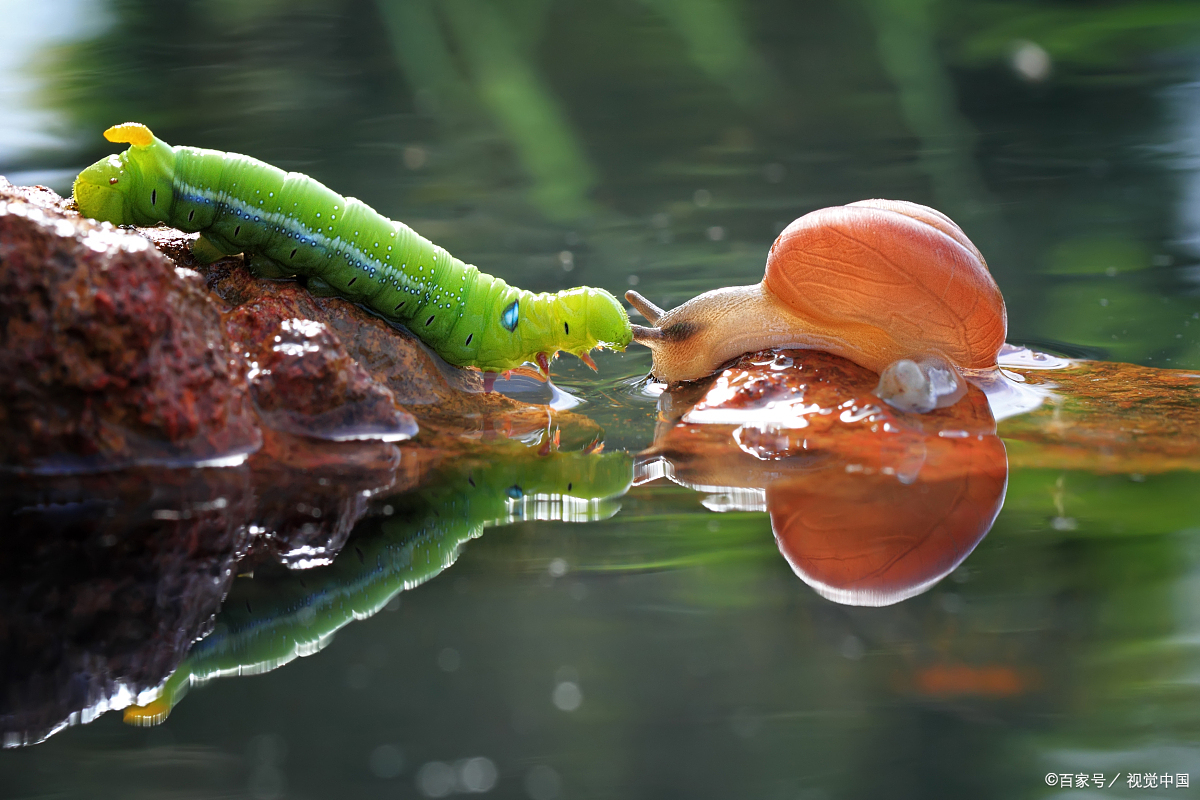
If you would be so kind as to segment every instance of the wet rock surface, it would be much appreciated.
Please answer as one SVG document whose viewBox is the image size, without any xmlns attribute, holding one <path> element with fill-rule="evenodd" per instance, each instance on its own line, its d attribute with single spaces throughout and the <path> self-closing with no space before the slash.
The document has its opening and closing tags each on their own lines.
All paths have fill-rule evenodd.
<svg viewBox="0 0 1200 800">
<path fill-rule="evenodd" d="M 1050 370 L 1011 368 L 1030 385 L 1049 390 L 1046 402 L 1033 412 L 1004 420 L 1000 432 L 1010 443 L 1010 460 L 1018 467 L 1085 469 L 1095 472 L 1152 474 L 1181 469 L 1200 470 L 1200 371 L 1151 368 L 1125 363 L 1063 360 L 1062 368 Z"/>
<path fill-rule="evenodd" d="M 62 200 L 45 188 L 18 190 L 0 178 L 0 371 L 7 377 L 0 385 L 0 465 L 34 471 L 109 468 L 131 463 L 192 463 L 255 450 L 261 442 L 240 360 L 223 338 L 220 311 L 208 297 L 199 275 L 178 268 L 138 235 L 96 224 L 62 208 Z"/>
<path fill-rule="evenodd" d="M 228 325 L 239 333 L 250 362 L 249 378 L 255 404 L 264 423 L 277 430 L 313 438 L 341 441 L 360 439 L 399 440 L 411 438 L 417 433 L 417 423 L 411 415 L 397 407 L 392 392 L 361 368 L 323 323 L 299 317 L 286 318 L 286 310 L 274 309 L 275 313 L 266 313 L 258 303 L 241 305 L 228 314 Z"/>
<path fill-rule="evenodd" d="M 778 351 L 747 355 L 704 385 L 685 387 L 677 396 L 663 395 L 662 416 L 653 445 L 640 457 L 649 470 L 656 459 L 680 482 L 691 485 L 762 488 L 793 473 L 823 469 L 831 463 L 872 465 L 903 477 L 921 468 L 920 447 L 929 437 L 963 439 L 994 435 L 996 428 L 985 395 L 973 386 L 957 405 L 923 414 L 907 413 L 893 409 L 871 394 L 878 380 L 874 373 L 839 357 L 817 351 Z"/>
<path fill-rule="evenodd" d="M 868 458 L 891 447 L 889 442 L 907 445 L 921 437 L 966 438 L 996 434 L 1006 439 L 1012 463 L 1023 467 L 1081 469 L 1097 472 L 1149 473 L 1200 468 L 1200 374 L 1193 371 L 1157 369 L 1117 363 L 1044 359 L 1051 367 L 1006 365 L 1013 382 L 1044 394 L 1040 407 L 995 423 L 986 395 L 973 385 L 965 398 L 952 406 L 922 414 L 899 412 L 873 396 L 874 374 L 846 360 L 816 351 L 768 351 L 745 356 L 711 380 L 664 393 L 660 401 L 660 421 L 654 445 L 643 456 L 666 456 L 677 469 L 704 484 L 764 486 L 799 459 L 812 463 L 835 453 L 840 458 Z M 730 467 L 724 456 L 748 454 L 760 463 L 747 469 Z"/>
<path fill-rule="evenodd" d="M 258 341 L 261 331 L 281 326 L 286 320 L 299 319 L 321 323 L 340 343 L 347 355 L 379 385 L 391 392 L 395 402 L 416 418 L 426 440 L 433 441 L 440 435 L 478 434 L 490 430 L 513 432 L 535 431 L 547 427 L 547 408 L 532 406 L 497 393 L 484 393 L 481 373 L 447 365 L 409 331 L 391 325 L 343 298 L 314 296 L 296 281 L 273 281 L 257 279 L 237 259 L 227 259 L 203 268 L 209 288 L 228 306 L 229 335 L 237 341 Z M 572 424 L 589 424 L 583 419 L 568 414 L 562 416 Z M 166 246 L 176 251 L 182 249 L 177 241 Z"/>
</svg>

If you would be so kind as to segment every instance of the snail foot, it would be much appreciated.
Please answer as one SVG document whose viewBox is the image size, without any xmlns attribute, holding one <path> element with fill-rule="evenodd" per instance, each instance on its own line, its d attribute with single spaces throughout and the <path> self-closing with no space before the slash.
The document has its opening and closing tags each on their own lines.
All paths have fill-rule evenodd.
<svg viewBox="0 0 1200 800">
<path fill-rule="evenodd" d="M 880 381 L 874 391 L 875 395 L 892 407 L 902 411 L 924 413 L 953 405 L 966 394 L 966 381 L 954 366 L 943 358 L 932 356 L 918 361 L 903 359 L 893 362 L 880 373 Z"/>
</svg>

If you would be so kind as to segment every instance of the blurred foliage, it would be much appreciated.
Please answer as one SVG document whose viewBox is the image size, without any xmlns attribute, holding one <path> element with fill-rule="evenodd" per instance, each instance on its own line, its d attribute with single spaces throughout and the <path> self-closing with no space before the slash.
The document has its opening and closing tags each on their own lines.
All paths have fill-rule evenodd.
<svg viewBox="0 0 1200 800">
<path fill-rule="evenodd" d="M 1105 238 L 1097 236 L 1063 240 L 1048 254 L 1044 273 L 1052 275 L 1107 275 L 1111 277 L 1117 274 L 1145 269 L 1151 266 L 1151 254 L 1142 242 L 1116 237 Z"/>
<path fill-rule="evenodd" d="M 1124 2 L 1097 4 L 1022 2 L 976 2 L 972 3 L 943 3 L 947 16 L 953 19 L 953 29 L 960 38 L 954 50 L 962 62 L 978 66 L 1010 58 L 1021 41 L 1032 41 L 1046 50 L 1056 64 L 1092 71 L 1136 67 L 1136 61 L 1174 49 L 1191 50 L 1200 36 L 1200 5 L 1188 2 Z"/>
</svg>

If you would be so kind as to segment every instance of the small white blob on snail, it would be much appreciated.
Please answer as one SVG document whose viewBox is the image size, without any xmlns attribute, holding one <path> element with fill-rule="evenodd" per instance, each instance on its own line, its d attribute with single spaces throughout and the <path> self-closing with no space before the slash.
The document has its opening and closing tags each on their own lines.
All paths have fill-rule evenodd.
<svg viewBox="0 0 1200 800">
<path fill-rule="evenodd" d="M 654 377 L 669 383 L 697 380 L 744 353 L 773 348 L 817 349 L 839 355 L 881 375 L 876 395 L 897 409 L 920 412 L 951 405 L 965 394 L 964 377 L 984 381 L 997 373 L 997 358 L 1008 330 L 1004 300 L 978 249 L 952 220 L 934 209 L 904 201 L 870 200 L 810 212 L 787 226 L 770 249 L 763 282 L 752 286 L 728 287 L 707 292 L 670 311 L 663 311 L 633 290 L 625 297 L 654 327 L 633 326 L 633 340 L 652 348 Z"/>
</svg>

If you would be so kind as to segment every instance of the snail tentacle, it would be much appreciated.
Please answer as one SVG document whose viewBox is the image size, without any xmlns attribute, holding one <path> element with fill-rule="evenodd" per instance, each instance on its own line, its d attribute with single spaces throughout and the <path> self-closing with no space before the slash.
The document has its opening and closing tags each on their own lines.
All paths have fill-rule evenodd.
<svg viewBox="0 0 1200 800">
<path fill-rule="evenodd" d="M 654 326 L 666 312 L 639 293 L 633 290 L 628 290 L 625 294 L 626 300 Z"/>
</svg>

